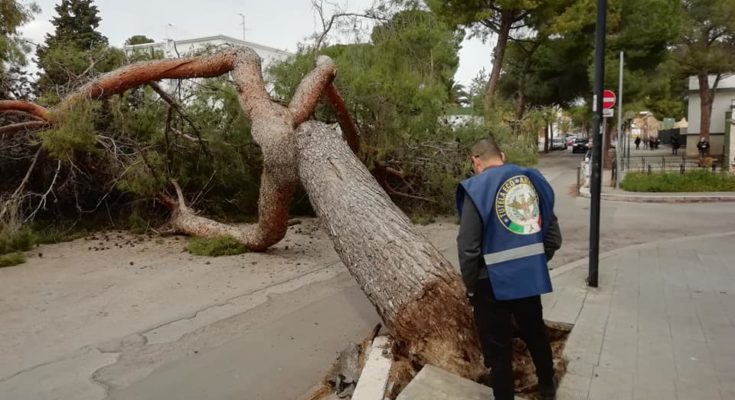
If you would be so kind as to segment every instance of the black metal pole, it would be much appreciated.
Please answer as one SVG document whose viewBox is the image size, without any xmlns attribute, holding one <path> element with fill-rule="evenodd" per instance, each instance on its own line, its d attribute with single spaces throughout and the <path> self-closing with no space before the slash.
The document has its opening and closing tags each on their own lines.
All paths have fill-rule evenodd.
<svg viewBox="0 0 735 400">
<path fill-rule="evenodd" d="M 602 96 L 604 81 L 604 65 L 607 0 L 597 0 L 597 18 L 595 44 L 595 76 L 593 102 L 593 141 L 591 183 L 590 233 L 589 254 L 589 271 L 587 281 L 589 286 L 598 287 L 599 247 L 600 219 L 601 191 L 601 173 L 602 137 L 601 133 L 602 111 Z"/>
</svg>

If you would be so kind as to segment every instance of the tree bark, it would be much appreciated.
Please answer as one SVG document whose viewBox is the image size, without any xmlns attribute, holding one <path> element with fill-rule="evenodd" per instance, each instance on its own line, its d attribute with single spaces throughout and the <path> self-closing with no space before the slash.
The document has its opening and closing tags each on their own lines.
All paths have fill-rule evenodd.
<svg viewBox="0 0 735 400">
<path fill-rule="evenodd" d="M 327 100 L 332 106 L 337 114 L 337 118 L 343 133 L 343 136 L 353 153 L 358 154 L 360 147 L 360 138 L 358 129 L 349 112 L 343 98 L 334 84 L 332 83 L 326 87 L 324 94 Z"/>
<path fill-rule="evenodd" d="M 515 20 L 516 14 L 516 10 L 502 10 L 501 17 L 500 28 L 498 32 L 498 39 L 493 52 L 493 66 L 489 80 L 486 88 L 485 105 L 486 111 L 491 111 L 494 107 L 495 99 L 495 95 L 497 88 L 501 71 L 505 52 L 510 35 L 510 31 Z"/>
<path fill-rule="evenodd" d="M 526 110 L 527 97 L 525 93 L 526 89 L 527 75 L 533 61 L 533 57 L 541 44 L 540 40 L 534 42 L 530 50 L 526 52 L 526 56 L 519 79 L 517 95 L 516 116 L 516 120 L 518 121 L 522 120 Z"/>
<path fill-rule="evenodd" d="M 545 139 L 544 148 L 544 153 L 549 153 L 550 147 L 550 143 L 549 126 L 548 122 L 546 122 L 544 130 Z"/>
<path fill-rule="evenodd" d="M 391 200 L 363 164 L 355 156 L 333 128 L 321 123 L 310 121 L 303 124 L 296 132 L 296 141 L 298 148 L 300 177 L 317 214 L 334 244 L 336 252 L 360 285 L 398 341 L 412 360 L 422 365 L 428 363 L 440 366 L 468 378 L 477 379 L 484 371 L 472 317 L 459 275 L 445 258 L 423 237 L 415 231 L 410 221 Z"/>
<path fill-rule="evenodd" d="M 603 163 L 603 169 L 612 169 L 612 156 L 610 153 L 611 148 L 612 130 L 612 125 L 610 122 L 606 122 L 603 128 L 605 131 L 603 146 L 603 155 L 602 159 Z"/>
<path fill-rule="evenodd" d="M 44 121 L 50 121 L 50 114 L 48 109 L 37 104 L 21 100 L 0 100 L 0 112 L 11 111 L 19 112 L 27 114 L 30 116 L 38 118 Z"/>
<path fill-rule="evenodd" d="M 711 121 L 712 107 L 717 86 L 721 77 L 718 73 L 712 88 L 709 85 L 709 74 L 706 72 L 701 72 L 697 75 L 699 84 L 699 95 L 701 104 L 700 111 L 700 136 L 708 140 L 709 142 Z"/>
<path fill-rule="evenodd" d="M 517 93 L 516 116 L 515 120 L 520 122 L 522 120 L 526 110 L 526 97 L 524 91 L 520 88 Z"/>
</svg>

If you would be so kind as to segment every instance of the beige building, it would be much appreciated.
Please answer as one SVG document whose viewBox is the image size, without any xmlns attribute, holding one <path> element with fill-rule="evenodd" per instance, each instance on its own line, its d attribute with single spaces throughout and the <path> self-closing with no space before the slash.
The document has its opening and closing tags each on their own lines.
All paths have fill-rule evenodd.
<svg viewBox="0 0 735 400">
<path fill-rule="evenodd" d="M 658 138 L 658 132 L 662 127 L 661 121 L 657 120 L 653 114 L 647 111 L 641 111 L 637 117 L 632 120 L 631 125 L 631 134 L 633 138 L 638 137 L 645 141 L 651 138 Z"/>
</svg>

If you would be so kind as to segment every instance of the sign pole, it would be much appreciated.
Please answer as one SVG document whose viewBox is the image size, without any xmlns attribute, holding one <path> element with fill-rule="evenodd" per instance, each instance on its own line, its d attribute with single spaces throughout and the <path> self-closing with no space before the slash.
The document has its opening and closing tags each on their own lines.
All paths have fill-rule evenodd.
<svg viewBox="0 0 735 400">
<path fill-rule="evenodd" d="M 595 41 L 595 75 L 593 105 L 593 141 L 591 185 L 590 229 L 589 242 L 589 268 L 587 282 L 590 287 L 598 287 L 599 245 L 601 190 L 601 159 L 602 147 L 600 131 L 602 118 L 602 98 L 604 79 L 606 20 L 607 0 L 597 0 L 597 17 Z"/>
<path fill-rule="evenodd" d="M 623 107 L 623 79 L 624 57 L 623 50 L 620 53 L 619 78 L 618 94 L 619 98 L 618 109 L 617 134 L 616 157 L 617 170 L 616 177 L 616 187 L 620 187 L 621 179 L 622 181 L 621 175 L 622 151 L 624 150 L 623 145 L 622 119 Z"/>
</svg>

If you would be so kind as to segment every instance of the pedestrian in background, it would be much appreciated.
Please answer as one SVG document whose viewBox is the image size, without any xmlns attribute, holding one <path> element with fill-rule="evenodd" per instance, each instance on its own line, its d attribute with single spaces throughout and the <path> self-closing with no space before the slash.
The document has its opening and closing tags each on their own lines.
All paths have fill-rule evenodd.
<svg viewBox="0 0 735 400">
<path fill-rule="evenodd" d="M 697 143 L 697 147 L 699 152 L 699 156 L 700 160 L 709 155 L 709 151 L 710 145 L 708 141 L 704 137 L 700 137 L 700 141 Z"/>
<path fill-rule="evenodd" d="M 678 155 L 678 151 L 680 147 L 679 139 L 678 136 L 674 135 L 672 135 L 671 138 L 672 150 L 672 154 L 674 155 Z"/>
<path fill-rule="evenodd" d="M 536 368 L 541 400 L 554 400 L 558 381 L 554 374 L 552 354 L 543 319 L 540 295 L 552 291 L 547 262 L 561 246 L 561 235 L 557 219 L 554 213 L 554 191 L 539 171 L 505 163 L 505 156 L 499 149 L 493 139 L 483 139 L 471 147 L 471 159 L 475 176 L 461 182 L 457 189 L 457 205 L 461 220 L 457 241 L 460 267 L 468 298 L 472 307 L 486 366 L 490 368 L 490 380 L 496 400 L 514 400 L 514 381 L 512 359 L 513 319 L 517 322 L 522 338 L 526 342 Z"/>
<path fill-rule="evenodd" d="M 641 141 L 641 139 L 638 135 L 638 137 L 636 137 L 634 141 L 636 148 L 636 150 L 639 150 L 640 145 Z"/>
</svg>

